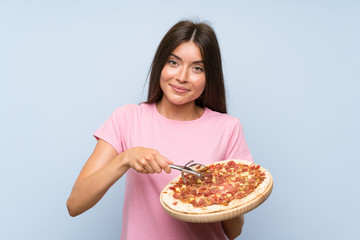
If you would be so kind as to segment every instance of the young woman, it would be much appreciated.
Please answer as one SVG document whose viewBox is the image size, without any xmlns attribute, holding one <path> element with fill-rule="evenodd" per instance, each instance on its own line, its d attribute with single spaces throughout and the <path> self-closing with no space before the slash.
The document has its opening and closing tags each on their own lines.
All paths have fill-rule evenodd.
<svg viewBox="0 0 360 240">
<path fill-rule="evenodd" d="M 241 232 L 244 220 L 243 216 L 222 222 L 201 224 L 179 221 L 166 214 L 159 201 L 159 194 L 168 183 L 180 173 L 169 169 L 169 163 L 183 165 L 190 160 L 205 164 L 232 158 L 253 160 L 246 144 L 239 119 L 226 114 L 225 92 L 220 51 L 216 36 L 212 28 L 207 24 L 182 21 L 172 27 L 161 41 L 154 58 L 151 69 L 147 102 L 137 105 L 126 105 L 115 110 L 110 117 L 94 134 L 98 141 L 94 151 L 82 169 L 67 202 L 68 211 L 71 216 L 77 216 L 95 205 L 112 185 L 126 173 L 126 186 L 123 213 L 122 239 L 217 239 L 236 238 Z"/>
</svg>

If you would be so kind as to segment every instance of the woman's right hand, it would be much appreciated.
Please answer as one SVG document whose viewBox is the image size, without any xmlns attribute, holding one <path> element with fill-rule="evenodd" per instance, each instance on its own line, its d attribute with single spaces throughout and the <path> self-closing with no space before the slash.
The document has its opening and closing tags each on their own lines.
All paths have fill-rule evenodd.
<svg viewBox="0 0 360 240">
<path fill-rule="evenodd" d="M 75 183 L 67 202 L 68 211 L 71 216 L 76 216 L 84 212 L 96 204 L 113 184 L 125 174 L 130 167 L 141 173 L 160 173 L 163 169 L 166 173 L 170 173 L 169 160 L 153 149 L 140 147 L 131 148 L 119 154 L 117 152 L 110 144 L 100 139 L 99 140 L 94 150 L 94 151 L 82 169 Z"/>
<path fill-rule="evenodd" d="M 149 148 L 139 147 L 135 147 L 125 151 L 121 153 L 123 161 L 126 161 L 128 165 L 136 171 L 140 173 L 147 174 L 160 173 L 163 169 L 166 173 L 170 173 L 171 171 L 169 164 L 172 164 L 172 162 L 158 152 L 157 150 Z"/>
</svg>

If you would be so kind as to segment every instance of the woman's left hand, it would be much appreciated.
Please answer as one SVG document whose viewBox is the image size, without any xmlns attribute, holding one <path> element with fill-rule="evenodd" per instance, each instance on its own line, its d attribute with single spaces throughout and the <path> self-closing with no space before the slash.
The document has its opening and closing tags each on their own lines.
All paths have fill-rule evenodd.
<svg viewBox="0 0 360 240">
<path fill-rule="evenodd" d="M 241 234 L 244 223 L 244 215 L 241 215 L 241 216 L 221 222 L 222 227 L 224 231 L 224 232 L 229 239 L 234 239 L 240 235 Z"/>
</svg>

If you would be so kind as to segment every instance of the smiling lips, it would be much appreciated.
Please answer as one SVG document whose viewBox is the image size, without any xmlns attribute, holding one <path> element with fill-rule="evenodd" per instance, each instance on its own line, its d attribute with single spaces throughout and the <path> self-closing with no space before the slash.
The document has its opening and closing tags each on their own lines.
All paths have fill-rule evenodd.
<svg viewBox="0 0 360 240">
<path fill-rule="evenodd" d="M 175 85 L 170 84 L 170 85 L 175 92 L 180 93 L 185 93 L 189 91 L 188 89 Z"/>
</svg>

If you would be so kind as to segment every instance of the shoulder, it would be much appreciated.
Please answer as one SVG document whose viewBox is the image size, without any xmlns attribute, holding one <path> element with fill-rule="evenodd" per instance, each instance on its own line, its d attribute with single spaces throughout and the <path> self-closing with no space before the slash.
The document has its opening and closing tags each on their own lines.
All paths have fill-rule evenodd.
<svg viewBox="0 0 360 240">
<path fill-rule="evenodd" d="M 131 114 L 138 113 L 142 112 L 151 111 L 152 107 L 152 105 L 150 104 L 142 103 L 138 105 L 136 104 L 127 104 L 119 107 L 115 109 L 113 113 L 116 114 Z"/>
<path fill-rule="evenodd" d="M 239 118 L 229 115 L 229 114 L 217 112 L 207 108 L 205 109 L 206 113 L 206 119 L 207 119 L 213 122 L 218 122 L 227 126 L 234 126 L 240 124 Z"/>
<path fill-rule="evenodd" d="M 121 106 L 117 108 L 112 112 L 111 117 L 113 121 L 120 122 L 127 122 L 131 123 L 135 121 L 137 121 L 141 119 L 146 119 L 150 117 L 153 111 L 153 105 L 149 104 L 142 103 L 138 105 L 136 104 L 129 104 Z"/>
<path fill-rule="evenodd" d="M 114 112 L 115 113 L 122 113 L 133 112 L 138 110 L 140 106 L 135 104 L 128 104 L 121 106 L 115 109 Z"/>
</svg>

